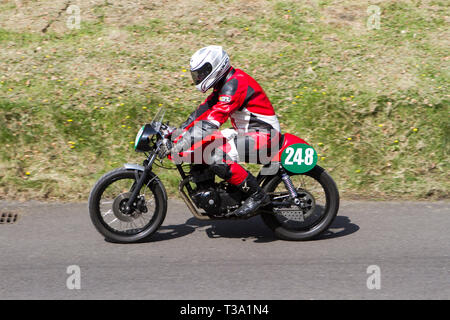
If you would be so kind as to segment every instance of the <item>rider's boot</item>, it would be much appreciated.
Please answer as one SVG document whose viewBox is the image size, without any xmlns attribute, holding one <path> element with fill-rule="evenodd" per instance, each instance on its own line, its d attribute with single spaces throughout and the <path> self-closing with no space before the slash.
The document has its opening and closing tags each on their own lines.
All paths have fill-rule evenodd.
<svg viewBox="0 0 450 320">
<path fill-rule="evenodd" d="M 242 217 L 250 215 L 262 206 L 267 205 L 270 201 L 269 197 L 263 189 L 259 186 L 257 181 L 255 177 L 248 171 L 248 176 L 238 187 L 240 190 L 249 195 L 248 197 L 240 207 L 234 211 L 227 214 L 226 216 L 233 216 Z"/>
</svg>

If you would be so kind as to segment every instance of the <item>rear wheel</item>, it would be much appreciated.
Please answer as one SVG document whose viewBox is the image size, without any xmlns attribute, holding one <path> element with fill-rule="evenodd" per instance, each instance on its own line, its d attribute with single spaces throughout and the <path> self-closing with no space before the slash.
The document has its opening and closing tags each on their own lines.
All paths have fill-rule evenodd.
<svg viewBox="0 0 450 320">
<path fill-rule="evenodd" d="M 339 206 L 339 195 L 337 187 L 331 176 L 322 168 L 317 166 L 308 172 L 303 174 L 293 174 L 290 177 L 299 196 L 304 205 L 303 209 L 291 202 L 289 194 L 280 176 L 275 176 L 265 184 L 263 186 L 264 190 L 269 194 L 273 204 L 263 208 L 261 215 L 264 222 L 279 238 L 287 240 L 308 240 L 317 236 L 328 229 L 337 214 Z"/>
<path fill-rule="evenodd" d="M 91 220 L 96 228 L 107 240 L 126 243 L 135 242 L 148 237 L 158 230 L 165 217 L 167 209 L 167 199 L 164 187 L 158 178 L 152 173 L 140 190 L 137 200 L 134 205 L 132 212 L 127 212 L 125 206 L 130 197 L 134 187 L 135 187 L 139 171 L 129 170 L 125 168 L 121 168 L 112 171 L 101 177 L 92 190 L 89 199 L 89 208 Z"/>
</svg>

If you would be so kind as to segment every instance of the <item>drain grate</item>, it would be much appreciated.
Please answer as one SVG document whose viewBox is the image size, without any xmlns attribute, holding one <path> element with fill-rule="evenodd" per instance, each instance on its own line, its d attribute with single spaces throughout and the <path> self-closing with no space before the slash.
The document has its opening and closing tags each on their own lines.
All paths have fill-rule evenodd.
<svg viewBox="0 0 450 320">
<path fill-rule="evenodd" d="M 18 213 L 8 212 L 2 212 L 0 216 L 0 224 L 10 224 L 14 223 L 18 220 L 19 216 L 19 214 Z"/>
</svg>

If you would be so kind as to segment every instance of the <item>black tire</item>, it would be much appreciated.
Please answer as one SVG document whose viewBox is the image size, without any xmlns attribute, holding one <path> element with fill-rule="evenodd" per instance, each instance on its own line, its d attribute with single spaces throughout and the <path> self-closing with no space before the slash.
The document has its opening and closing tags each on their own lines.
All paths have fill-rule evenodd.
<svg viewBox="0 0 450 320">
<path fill-rule="evenodd" d="M 275 234 L 278 237 L 285 240 L 301 241 L 313 239 L 328 229 L 336 216 L 339 208 L 339 193 L 336 185 L 334 181 L 328 173 L 324 169 L 319 166 L 315 166 L 312 170 L 304 174 L 316 180 L 322 187 L 325 193 L 326 201 L 326 205 L 324 209 L 324 213 L 320 220 L 315 223 L 309 228 L 305 230 L 290 230 L 282 226 L 282 224 L 273 213 L 266 212 L 262 212 L 261 215 L 263 221 Z M 262 187 L 267 192 L 272 192 L 281 182 L 282 184 L 281 176 L 277 175 L 267 181 Z"/>
<path fill-rule="evenodd" d="M 102 176 L 93 187 L 89 197 L 89 207 L 90 217 L 96 229 L 109 241 L 121 243 L 131 243 L 139 241 L 149 237 L 156 232 L 161 225 L 165 218 L 167 210 L 167 195 L 164 186 L 156 175 L 151 172 L 148 180 L 151 183 L 145 183 L 152 192 L 155 202 L 155 209 L 152 217 L 149 223 L 145 228 L 134 234 L 124 234 L 124 232 L 115 231 L 110 227 L 106 223 L 101 216 L 100 206 L 100 202 L 102 195 L 106 188 L 116 181 L 123 179 L 136 179 L 136 171 L 134 170 L 124 168 L 120 168 L 109 172 Z"/>
</svg>

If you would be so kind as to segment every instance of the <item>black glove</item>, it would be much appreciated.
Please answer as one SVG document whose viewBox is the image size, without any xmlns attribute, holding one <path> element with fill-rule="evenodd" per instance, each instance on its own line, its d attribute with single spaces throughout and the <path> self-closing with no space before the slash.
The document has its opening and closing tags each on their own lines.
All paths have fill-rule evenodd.
<svg viewBox="0 0 450 320">
<path fill-rule="evenodd" d="M 167 127 L 167 128 L 164 132 L 163 136 L 165 137 L 163 138 L 167 138 L 170 139 L 175 132 L 176 135 L 176 132 L 180 130 L 175 127 Z"/>
<path fill-rule="evenodd" d="M 167 138 L 165 138 L 162 142 L 160 149 L 158 153 L 159 158 L 162 159 L 166 158 L 171 152 L 172 146 L 173 146 L 171 141 Z"/>
</svg>

